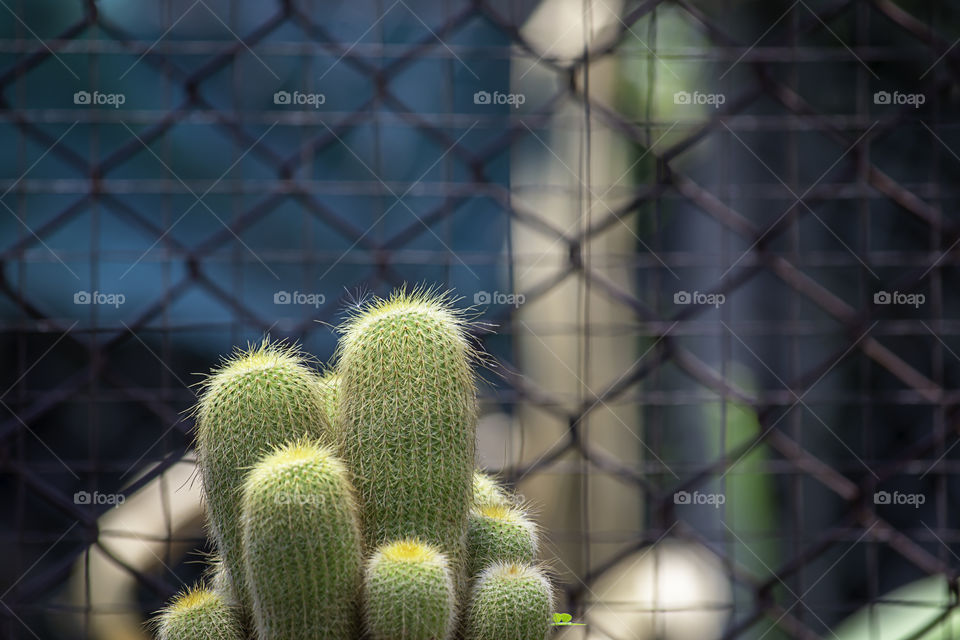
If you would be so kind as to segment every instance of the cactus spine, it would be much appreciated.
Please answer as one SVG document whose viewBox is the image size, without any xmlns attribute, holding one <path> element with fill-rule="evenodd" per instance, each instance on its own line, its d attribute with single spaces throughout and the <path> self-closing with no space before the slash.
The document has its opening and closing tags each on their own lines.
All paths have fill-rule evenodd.
<svg viewBox="0 0 960 640">
<path fill-rule="evenodd" d="M 367 564 L 365 576 L 365 615 L 367 629 L 373 640 L 448 640 L 454 628 L 455 616 L 455 587 L 446 557 L 433 547 L 413 539 L 384 544 L 377 550 Z"/>
<path fill-rule="evenodd" d="M 459 581 L 463 566 L 462 546 L 470 503 L 475 444 L 476 392 L 471 365 L 472 353 L 463 332 L 463 320 L 448 306 L 449 298 L 425 292 L 399 292 L 386 300 L 375 300 L 346 323 L 338 368 L 341 378 L 339 424 L 341 450 L 353 473 L 362 511 L 365 540 L 371 548 L 388 541 L 414 537 L 438 546 L 447 556 Z"/>
<path fill-rule="evenodd" d="M 253 617 L 260 640 L 298 640 L 320 637 L 331 640 L 353 640 L 357 629 L 357 609 L 362 567 L 361 540 L 354 499 L 345 468 L 329 449 L 302 441 L 280 447 L 261 461 L 250 473 L 243 488 L 242 507 L 244 562 L 252 597 Z"/>
<path fill-rule="evenodd" d="M 218 594 L 210 590 L 201 588 L 193 588 L 179 594 L 160 614 L 154 621 L 160 640 L 242 640 L 243 636 L 240 622 L 235 610 Z"/>
<path fill-rule="evenodd" d="M 540 570 L 532 566 L 513 563 L 496 563 L 485 569 L 474 586 L 466 622 L 466 640 L 543 640 L 550 631 L 550 618 L 553 607 L 553 591 L 549 581 Z"/>
<path fill-rule="evenodd" d="M 236 353 L 209 377 L 202 385 L 203 392 L 197 408 L 197 442 L 198 460 L 207 501 L 210 528 L 231 577 L 240 602 L 249 605 L 249 596 L 243 571 L 239 521 L 241 488 L 245 474 L 270 448 L 300 437 L 322 438 L 329 430 L 323 408 L 323 399 L 317 383 L 318 378 L 295 348 L 265 340 L 260 346 Z"/>
<path fill-rule="evenodd" d="M 472 509 L 469 520 L 467 542 L 467 552 L 469 560 L 469 574 L 473 576 L 494 562 L 506 562 L 524 564 L 534 562 L 538 549 L 538 537 L 535 524 L 520 510 L 511 506 L 489 505 L 478 509 Z"/>
</svg>

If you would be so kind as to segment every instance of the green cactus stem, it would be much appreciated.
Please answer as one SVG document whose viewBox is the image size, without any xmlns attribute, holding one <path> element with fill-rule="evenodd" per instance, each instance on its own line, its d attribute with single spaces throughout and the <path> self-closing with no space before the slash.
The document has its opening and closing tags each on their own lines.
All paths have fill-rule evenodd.
<svg viewBox="0 0 960 640">
<path fill-rule="evenodd" d="M 209 526 L 219 553 L 224 559 L 240 602 L 249 607 L 250 602 L 243 573 L 239 518 L 241 490 L 245 474 L 271 448 L 300 437 L 319 439 L 330 438 L 318 377 L 295 347 L 264 340 L 260 345 L 236 353 L 211 374 L 202 384 L 202 393 L 196 409 L 198 462 L 205 492 Z"/>
<path fill-rule="evenodd" d="M 380 546 L 367 564 L 365 573 L 364 604 L 366 626 L 372 640 L 447 640 L 454 630 L 455 616 L 455 587 L 446 557 L 434 547 L 414 539 L 407 539 Z"/>
<path fill-rule="evenodd" d="M 495 563 L 483 571 L 473 588 L 464 632 L 467 640 L 544 640 L 549 632 L 554 597 L 551 584 L 541 570 L 533 566 L 513 563 Z"/>
<path fill-rule="evenodd" d="M 509 492 L 504 488 L 492 477 L 480 471 L 474 471 L 472 482 L 473 486 L 473 508 L 477 509 L 488 506 L 512 506 L 513 500 Z"/>
<path fill-rule="evenodd" d="M 259 640 L 304 640 L 316 638 L 328 640 L 354 640 L 358 629 L 359 598 L 362 575 L 361 539 L 355 501 L 345 466 L 328 448 L 302 441 L 280 447 L 257 464 L 246 479 L 242 497 L 242 531 L 246 574 L 252 598 L 253 618 Z"/>
<path fill-rule="evenodd" d="M 172 601 L 153 621 L 159 640 L 242 640 L 243 636 L 240 620 L 235 609 L 228 604 L 220 595 L 210 590 L 196 587 L 180 593 Z"/>
<path fill-rule="evenodd" d="M 437 547 L 447 555 L 459 583 L 463 569 L 463 543 L 471 501 L 471 482 L 474 466 L 476 415 L 476 385 L 471 366 L 474 356 L 465 335 L 463 318 L 451 307 L 449 297 L 419 290 L 409 294 L 401 290 L 385 300 L 377 299 L 356 313 L 344 326 L 338 368 L 341 378 L 339 424 L 341 452 L 353 472 L 360 503 L 366 543 L 371 549 L 387 541 L 416 537 Z"/>
<path fill-rule="evenodd" d="M 469 574 L 473 576 L 494 562 L 504 562 L 526 564 L 534 561 L 538 551 L 538 537 L 536 525 L 519 509 L 511 506 L 490 505 L 471 510 L 468 528 L 467 545 L 467 552 L 469 560 Z"/>
</svg>

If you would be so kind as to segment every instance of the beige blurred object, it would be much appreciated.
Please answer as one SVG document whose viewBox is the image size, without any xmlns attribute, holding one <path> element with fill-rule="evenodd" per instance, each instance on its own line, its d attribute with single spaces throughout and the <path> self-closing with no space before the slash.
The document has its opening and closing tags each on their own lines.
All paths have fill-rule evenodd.
<svg viewBox="0 0 960 640">
<path fill-rule="evenodd" d="M 605 573 L 594 585 L 588 595 L 584 620 L 587 625 L 571 635 L 564 633 L 563 640 L 692 640 L 712 640 L 721 637 L 732 606 L 732 591 L 722 564 L 716 556 L 700 545 L 672 540 L 664 540 L 653 547 L 649 547 L 629 556 Z"/>
<path fill-rule="evenodd" d="M 89 605 L 89 638 L 96 640 L 146 640 L 151 639 L 137 601 L 137 582 L 133 574 L 115 561 L 110 555 L 137 572 L 148 573 L 163 567 L 172 582 L 178 581 L 165 566 L 164 558 L 179 559 L 194 549 L 195 545 L 184 542 L 169 542 L 169 538 L 180 540 L 204 536 L 200 484 L 194 460 L 186 459 L 175 464 L 116 507 L 106 512 L 98 521 L 99 541 L 82 555 L 74 566 L 68 587 L 69 606 L 80 609 Z M 68 632 L 76 633 L 84 622 L 79 614 Z M 89 592 L 85 586 L 89 578 Z"/>
<path fill-rule="evenodd" d="M 528 381 L 557 399 L 565 412 L 574 413 L 578 404 L 598 393 L 629 369 L 639 356 L 638 341 L 622 328 L 634 322 L 631 311 L 586 285 L 581 274 L 575 271 L 543 295 L 521 306 L 515 317 L 517 366 Z M 591 218 L 594 223 L 617 209 L 631 184 L 632 148 L 621 136 L 594 121 L 587 137 L 584 105 L 573 100 L 558 104 L 548 125 L 539 126 L 511 151 L 511 190 L 518 205 L 537 213 L 570 239 L 582 233 Z M 580 541 L 589 533 L 636 531 L 642 527 L 642 496 L 638 490 L 592 469 L 584 495 L 576 456 L 566 456 L 550 467 L 530 474 L 520 481 L 519 490 L 538 507 L 540 523 L 547 536 L 556 535 L 545 550 L 561 580 L 573 582 L 592 565 L 614 554 L 618 545 L 614 542 L 592 543 L 587 550 Z M 547 58 L 571 58 L 606 44 L 618 20 L 622 2 L 584 3 L 579 0 L 548 0 L 540 4 L 522 28 L 522 35 Z M 514 219 L 512 227 L 515 292 L 530 292 L 570 268 L 570 246 L 554 234 Z M 640 417 L 636 405 L 598 405 L 581 424 L 590 447 L 610 454 L 629 466 L 641 461 L 642 446 L 638 439 Z M 582 258 L 591 271 L 631 294 L 636 289 L 627 266 L 610 259 L 593 265 L 590 256 L 631 255 L 635 250 L 635 217 L 631 215 L 598 233 L 582 246 Z M 522 428 L 523 447 L 512 452 L 511 463 L 528 464 L 565 441 L 570 426 L 567 420 L 531 402 L 520 402 L 515 413 L 518 429 Z M 522 53 L 512 60 L 512 92 L 525 94 L 528 107 L 546 100 L 557 89 L 557 73 Z M 615 94 L 617 61 L 610 56 L 589 66 L 590 96 L 608 104 Z M 580 514 L 580 504 L 587 504 L 587 513 Z"/>
<path fill-rule="evenodd" d="M 480 469 L 499 469 L 507 466 L 512 462 L 510 453 L 518 450 L 521 444 L 519 434 L 514 427 L 511 416 L 503 412 L 495 411 L 483 415 L 478 422 L 477 455 L 477 463 Z"/>
<path fill-rule="evenodd" d="M 581 0 L 543 0 L 527 19 L 521 30 L 524 39 L 543 57 L 568 62 L 583 54 L 585 33 L 589 28 L 588 48 L 595 50 L 610 45 L 617 34 L 623 2 L 619 0 L 588 2 Z M 519 57 L 514 63 L 525 67 L 533 62 Z"/>
</svg>

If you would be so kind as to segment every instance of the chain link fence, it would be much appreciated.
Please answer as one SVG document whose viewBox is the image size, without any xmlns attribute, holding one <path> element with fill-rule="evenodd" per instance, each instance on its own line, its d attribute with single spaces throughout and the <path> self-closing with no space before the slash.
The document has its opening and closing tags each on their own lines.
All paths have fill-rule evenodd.
<svg viewBox="0 0 960 640">
<path fill-rule="evenodd" d="M 958 250 L 960 8 L 947 3 L 865 0 L 780 3 L 598 0 L 378 2 L 167 0 L 145 8 L 115 1 L 4 0 L 0 9 L 0 229 L 0 342 L 6 366 L 0 376 L 0 533 L 7 551 L 0 567 L 0 633 L 9 638 L 147 638 L 142 623 L 182 586 L 200 578 L 206 545 L 192 455 L 194 385 L 222 354 L 265 335 L 295 339 L 324 362 L 333 356 L 339 314 L 366 296 L 417 282 L 452 288 L 477 315 L 476 338 L 496 365 L 483 372 L 479 459 L 538 507 L 548 561 L 574 625 L 557 629 L 566 638 L 946 638 L 955 636 L 958 463 Z"/>
</svg>

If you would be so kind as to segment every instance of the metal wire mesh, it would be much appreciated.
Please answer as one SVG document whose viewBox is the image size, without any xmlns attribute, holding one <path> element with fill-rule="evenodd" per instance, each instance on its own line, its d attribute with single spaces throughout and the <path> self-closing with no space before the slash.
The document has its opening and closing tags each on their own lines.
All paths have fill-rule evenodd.
<svg viewBox="0 0 960 640">
<path fill-rule="evenodd" d="M 191 458 L 191 373 L 207 371 L 217 355 L 266 333 L 297 339 L 323 360 L 333 353 L 337 313 L 365 293 L 423 281 L 453 287 L 496 329 L 475 335 L 497 363 L 481 390 L 487 416 L 479 435 L 505 451 L 493 467 L 541 506 L 563 603 L 589 637 L 633 638 L 589 610 L 612 609 L 637 629 L 647 623 L 628 614 L 650 609 L 661 615 L 656 636 L 675 637 L 668 603 L 605 601 L 603 579 L 667 539 L 706 548 L 730 593 L 698 606 L 721 610 L 721 638 L 827 637 L 848 614 L 894 602 L 890 591 L 926 576 L 942 576 L 950 589 L 932 603 L 931 628 L 956 606 L 957 375 L 956 206 L 960 16 L 955 6 L 882 0 L 782 3 L 657 1 L 617 3 L 379 2 L 161 2 L 147 14 L 107 2 L 8 3 L 0 36 L 0 127 L 3 131 L 2 345 L 3 351 L 0 485 L 6 562 L 0 571 L 0 627 L 5 637 L 89 637 L 95 614 L 147 616 L 200 571 L 183 549 L 206 548 L 199 526 L 175 528 L 173 497 L 184 483 L 157 485 L 166 524 L 147 569 L 110 554 L 107 495 L 132 496 Z M 96 603 L 86 564 L 96 548 L 136 581 L 136 601 L 124 611 Z M 603 524 L 618 509 L 632 514 L 615 525 Z M 79 600 L 63 586 L 80 575 Z M 324 301 L 296 305 L 300 292 Z M 551 166 L 548 180 L 526 167 Z M 551 369 L 575 381 L 557 384 Z"/>
</svg>

